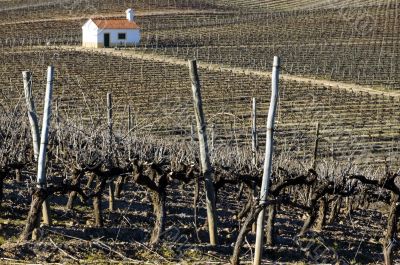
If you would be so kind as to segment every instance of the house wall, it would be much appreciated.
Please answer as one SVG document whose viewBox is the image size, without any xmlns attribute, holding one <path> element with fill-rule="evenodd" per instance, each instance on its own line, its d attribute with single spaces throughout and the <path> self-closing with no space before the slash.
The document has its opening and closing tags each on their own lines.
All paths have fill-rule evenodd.
<svg viewBox="0 0 400 265">
<path fill-rule="evenodd" d="M 141 36 L 139 29 L 98 29 L 94 22 L 92 20 L 88 20 L 82 27 L 82 46 L 85 47 L 96 48 L 100 48 L 104 47 L 104 33 L 110 33 L 110 47 L 121 46 L 133 46 L 139 44 Z M 126 40 L 118 40 L 118 33 L 126 33 Z"/>
<path fill-rule="evenodd" d="M 109 33 L 110 35 L 110 47 L 119 46 L 132 46 L 140 43 L 141 34 L 139 29 L 134 29 L 130 30 L 124 29 L 118 30 L 120 29 L 111 29 L 113 30 L 106 29 L 102 29 L 104 30 L 99 30 L 98 41 L 99 45 L 103 45 L 104 47 L 104 33 Z M 118 33 L 125 33 L 126 35 L 126 39 L 124 40 L 119 40 L 118 37 Z"/>
<path fill-rule="evenodd" d="M 90 47 L 94 48 L 98 47 L 98 31 L 97 27 L 93 21 L 92 20 L 88 20 L 82 27 L 82 43 L 84 47 Z"/>
</svg>

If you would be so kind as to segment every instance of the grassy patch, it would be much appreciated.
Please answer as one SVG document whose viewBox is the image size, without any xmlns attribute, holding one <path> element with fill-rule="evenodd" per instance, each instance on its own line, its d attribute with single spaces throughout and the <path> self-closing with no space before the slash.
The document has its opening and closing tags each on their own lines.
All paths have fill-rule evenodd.
<svg viewBox="0 0 400 265">
<path fill-rule="evenodd" d="M 174 258 L 176 254 L 174 250 L 171 248 L 167 246 L 163 246 L 161 247 L 160 247 L 159 251 L 160 255 L 168 259 L 170 259 Z"/>
<path fill-rule="evenodd" d="M 81 262 L 84 264 L 98 264 L 102 265 L 105 264 L 109 264 L 109 262 L 107 262 L 108 258 L 102 253 L 100 252 L 96 252 L 98 253 L 91 253 L 86 256 L 86 259 Z"/>
<path fill-rule="evenodd" d="M 1 219 L 0 217 L 0 224 L 10 225 L 19 226 L 24 226 L 25 224 L 25 220 L 23 219 Z"/>
<path fill-rule="evenodd" d="M 7 242 L 7 241 L 4 236 L 1 236 L 0 234 L 0 246 Z"/>
<path fill-rule="evenodd" d="M 196 249 L 189 249 L 185 251 L 184 256 L 190 259 L 195 260 L 201 260 L 203 258 L 203 254 L 200 250 Z"/>
</svg>

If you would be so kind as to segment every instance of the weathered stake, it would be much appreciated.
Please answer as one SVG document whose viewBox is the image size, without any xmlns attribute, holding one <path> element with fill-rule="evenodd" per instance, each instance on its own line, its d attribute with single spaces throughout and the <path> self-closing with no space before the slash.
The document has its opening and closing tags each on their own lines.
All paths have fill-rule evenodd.
<svg viewBox="0 0 400 265">
<path fill-rule="evenodd" d="M 257 155 L 258 149 L 257 130 L 257 126 L 256 121 L 257 117 L 256 106 L 256 98 L 252 98 L 252 114 L 251 112 L 252 122 L 251 132 L 252 138 L 252 164 L 255 169 L 257 166 Z M 257 188 L 255 184 L 252 192 L 254 197 L 256 196 Z M 256 222 L 254 222 L 252 226 L 252 232 L 255 233 L 256 231 Z"/>
<path fill-rule="evenodd" d="M 131 108 L 132 107 L 128 106 L 128 135 L 129 139 L 128 154 L 129 161 L 131 158 L 131 151 L 132 139 L 131 134 L 132 126 L 131 109 Z"/>
<path fill-rule="evenodd" d="M 57 138 L 57 143 L 58 141 L 56 148 L 56 156 L 57 162 L 60 162 L 60 153 L 61 139 L 60 124 L 59 107 L 59 102 L 57 99 L 55 103 L 56 116 L 56 120 Z"/>
<path fill-rule="evenodd" d="M 215 148 L 215 126 L 214 122 L 211 126 L 211 152 L 214 152 Z"/>
<path fill-rule="evenodd" d="M 320 124 L 318 121 L 316 124 L 316 130 L 315 135 L 316 133 L 315 139 L 313 156 L 312 165 L 312 169 L 316 170 L 317 161 L 318 157 L 319 139 L 320 128 Z M 307 189 L 307 204 L 309 204 L 310 203 L 313 192 L 313 186 L 309 186 Z"/>
<path fill-rule="evenodd" d="M 194 126 L 192 120 L 191 123 L 191 144 L 194 144 L 195 138 L 194 139 L 195 135 L 195 131 Z"/>
<path fill-rule="evenodd" d="M 189 60 L 189 64 L 190 76 L 191 79 L 195 114 L 196 118 L 198 135 L 199 139 L 200 155 L 202 174 L 204 175 L 205 185 L 207 216 L 209 230 L 210 244 L 214 245 L 218 244 L 217 235 L 216 213 L 215 196 L 215 191 L 212 176 L 212 171 L 210 159 L 209 154 L 209 149 L 207 141 L 206 126 L 202 104 L 201 87 L 197 69 L 197 64 L 195 60 Z"/>
<path fill-rule="evenodd" d="M 112 106 L 112 95 L 111 93 L 107 93 L 107 116 L 108 124 L 109 136 L 108 157 L 108 165 L 111 170 L 112 166 L 112 156 L 113 150 L 112 146 L 113 142 L 112 143 L 113 133 L 113 127 Z M 108 186 L 109 190 L 109 209 L 111 212 L 114 211 L 114 184 L 112 180 L 111 179 Z"/>
<path fill-rule="evenodd" d="M 50 124 L 51 112 L 51 105 L 53 88 L 54 68 L 53 66 L 49 66 L 47 72 L 47 83 L 46 88 L 44 109 L 43 116 L 43 120 L 41 134 L 40 148 L 39 152 L 38 161 L 37 186 L 38 188 L 42 189 L 46 189 L 46 160 L 48 140 Z M 43 222 L 48 225 L 51 225 L 51 220 L 49 212 L 49 206 L 47 200 L 44 200 L 42 207 L 42 212 Z"/>
<path fill-rule="evenodd" d="M 257 153 L 258 149 L 257 136 L 257 127 L 256 120 L 257 116 L 256 107 L 256 98 L 252 98 L 252 115 L 251 113 L 252 121 L 252 127 L 251 131 L 252 137 L 252 162 L 253 166 L 256 166 L 257 164 Z"/>
<path fill-rule="evenodd" d="M 35 161 L 37 161 L 39 153 L 39 144 L 40 140 L 39 131 L 39 124 L 34 102 L 32 91 L 32 73 L 28 71 L 24 71 L 23 73 L 22 71 L 23 78 L 24 90 L 27 109 L 27 112 L 30 124 L 33 144 L 34 156 Z"/>
<path fill-rule="evenodd" d="M 316 162 L 318 157 L 318 152 L 319 138 L 320 128 L 320 124 L 318 121 L 316 124 L 316 135 L 314 148 L 313 161 L 312 167 L 314 170 L 316 166 Z"/>
<path fill-rule="evenodd" d="M 266 146 L 264 166 L 262 182 L 262 186 L 260 192 L 260 204 L 265 205 L 267 200 L 269 185 L 269 180 L 271 175 L 272 169 L 273 140 L 273 134 L 276 108 L 278 100 L 279 73 L 280 63 L 279 57 L 275 56 L 273 64 L 272 81 L 272 87 L 271 100 L 269 110 L 267 123 L 266 142 Z M 263 241 L 264 231 L 265 207 L 264 205 L 258 216 L 257 223 L 256 240 L 254 261 L 254 265 L 260 265 L 262 260 Z"/>
</svg>

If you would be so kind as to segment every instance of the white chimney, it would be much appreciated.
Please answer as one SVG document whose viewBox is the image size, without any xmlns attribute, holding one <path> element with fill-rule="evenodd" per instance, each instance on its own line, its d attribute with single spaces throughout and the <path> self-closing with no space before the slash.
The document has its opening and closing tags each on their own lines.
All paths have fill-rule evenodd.
<svg viewBox="0 0 400 265">
<path fill-rule="evenodd" d="M 130 8 L 126 10 L 126 16 L 128 21 L 134 21 L 134 10 Z"/>
</svg>

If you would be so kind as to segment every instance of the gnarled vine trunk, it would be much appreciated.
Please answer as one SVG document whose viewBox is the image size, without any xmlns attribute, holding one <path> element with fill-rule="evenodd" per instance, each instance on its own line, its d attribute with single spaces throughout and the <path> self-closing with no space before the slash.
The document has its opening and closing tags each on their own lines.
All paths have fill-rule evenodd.
<svg viewBox="0 0 400 265">
<path fill-rule="evenodd" d="M 336 200 L 333 201 L 331 205 L 331 209 L 329 217 L 327 222 L 328 224 L 332 224 L 337 218 L 339 214 L 342 202 L 342 197 L 340 196 L 338 196 Z"/>
<path fill-rule="evenodd" d="M 317 212 L 315 208 L 313 206 L 313 210 L 312 208 L 310 212 L 309 212 L 305 221 L 299 233 L 299 236 L 303 236 L 314 224 L 317 216 Z"/>
<path fill-rule="evenodd" d="M 98 227 L 103 227 L 102 209 L 101 202 L 101 195 L 98 195 L 93 198 L 93 206 L 95 221 L 95 226 Z"/>
<path fill-rule="evenodd" d="M 1 207 L 4 194 L 3 192 L 4 178 L 4 174 L 3 176 L 2 172 L 0 172 L 0 207 Z"/>
<path fill-rule="evenodd" d="M 155 216 L 155 221 L 153 229 L 151 233 L 150 244 L 154 245 L 160 242 L 161 236 L 165 230 L 166 212 L 166 189 L 168 182 L 168 175 L 160 169 L 160 166 L 155 164 L 146 165 L 146 169 L 136 163 L 135 166 L 133 178 L 135 182 L 146 187 L 149 192 L 152 203 L 153 208 L 153 212 Z"/>
<path fill-rule="evenodd" d="M 394 264 L 393 261 L 393 249 L 395 245 L 395 242 L 397 234 L 397 227 L 399 208 L 399 195 L 392 193 L 391 197 L 391 201 L 386 231 L 382 246 L 383 250 L 385 265 L 390 265 Z"/>
<path fill-rule="evenodd" d="M 162 234 L 165 230 L 166 212 L 165 206 L 166 202 L 166 195 L 165 190 L 161 190 L 158 192 L 155 191 L 151 192 L 151 198 L 153 206 L 153 212 L 155 216 L 155 221 L 150 240 L 150 244 L 155 244 L 159 243 Z"/>
<path fill-rule="evenodd" d="M 248 215 L 247 214 L 251 209 L 253 202 L 252 194 L 251 193 L 250 189 L 246 189 L 248 190 L 247 201 L 243 208 L 240 211 L 237 216 L 238 218 L 238 220 L 241 220 L 244 216 Z"/>
<path fill-rule="evenodd" d="M 74 169 L 72 177 L 72 185 L 79 185 L 81 178 L 84 174 L 84 171 L 82 170 Z M 67 207 L 68 210 L 72 210 L 74 206 L 74 202 L 77 196 L 77 192 L 75 191 L 71 191 L 69 194 L 68 198 Z"/>
<path fill-rule="evenodd" d="M 21 181 L 22 183 L 22 178 L 21 169 L 16 169 L 15 174 L 15 178 L 16 182 L 20 183 Z"/>
<path fill-rule="evenodd" d="M 119 176 L 116 182 L 115 187 L 114 195 L 116 198 L 120 198 L 122 190 L 123 190 L 123 187 L 125 183 L 126 177 L 124 176 Z"/>
<path fill-rule="evenodd" d="M 256 221 L 256 219 L 260 212 L 263 208 L 259 205 L 255 206 L 252 202 L 252 206 L 248 213 L 248 215 L 241 228 L 236 241 L 234 248 L 233 254 L 231 260 L 231 264 L 234 265 L 239 265 L 240 263 L 240 254 L 244 239 L 250 230 L 250 226 Z"/>
<path fill-rule="evenodd" d="M 326 223 L 326 216 L 328 209 L 328 203 L 326 198 L 322 198 L 320 201 L 319 207 L 318 216 L 316 223 L 315 228 L 317 231 L 322 231 L 322 230 Z"/>
<path fill-rule="evenodd" d="M 43 203 L 46 198 L 44 191 L 42 189 L 38 189 L 33 193 L 32 197 L 32 201 L 31 206 L 26 223 L 25 227 L 20 237 L 20 240 L 25 240 L 23 241 L 29 240 L 35 228 L 37 228 L 40 219 L 41 209 Z"/>
<path fill-rule="evenodd" d="M 353 208 L 354 208 L 353 204 L 354 202 L 354 198 L 352 197 L 347 197 L 346 200 L 346 204 L 345 215 L 351 215 L 353 212 Z"/>
<path fill-rule="evenodd" d="M 76 199 L 77 193 L 78 192 L 72 191 L 71 191 L 68 198 L 67 207 L 68 210 L 72 210 L 74 206 L 74 200 Z"/>
<path fill-rule="evenodd" d="M 102 207 L 101 202 L 102 194 L 106 186 L 106 182 L 105 178 L 101 178 L 100 176 L 96 176 L 96 183 L 95 194 L 93 197 L 93 208 L 95 220 L 95 226 L 98 227 L 103 227 Z"/>
<path fill-rule="evenodd" d="M 276 205 L 269 205 L 268 208 L 268 218 L 266 224 L 266 228 L 265 232 L 266 236 L 266 244 L 269 246 L 274 246 L 276 241 L 276 230 L 274 226 L 275 224 L 277 209 Z"/>
</svg>

